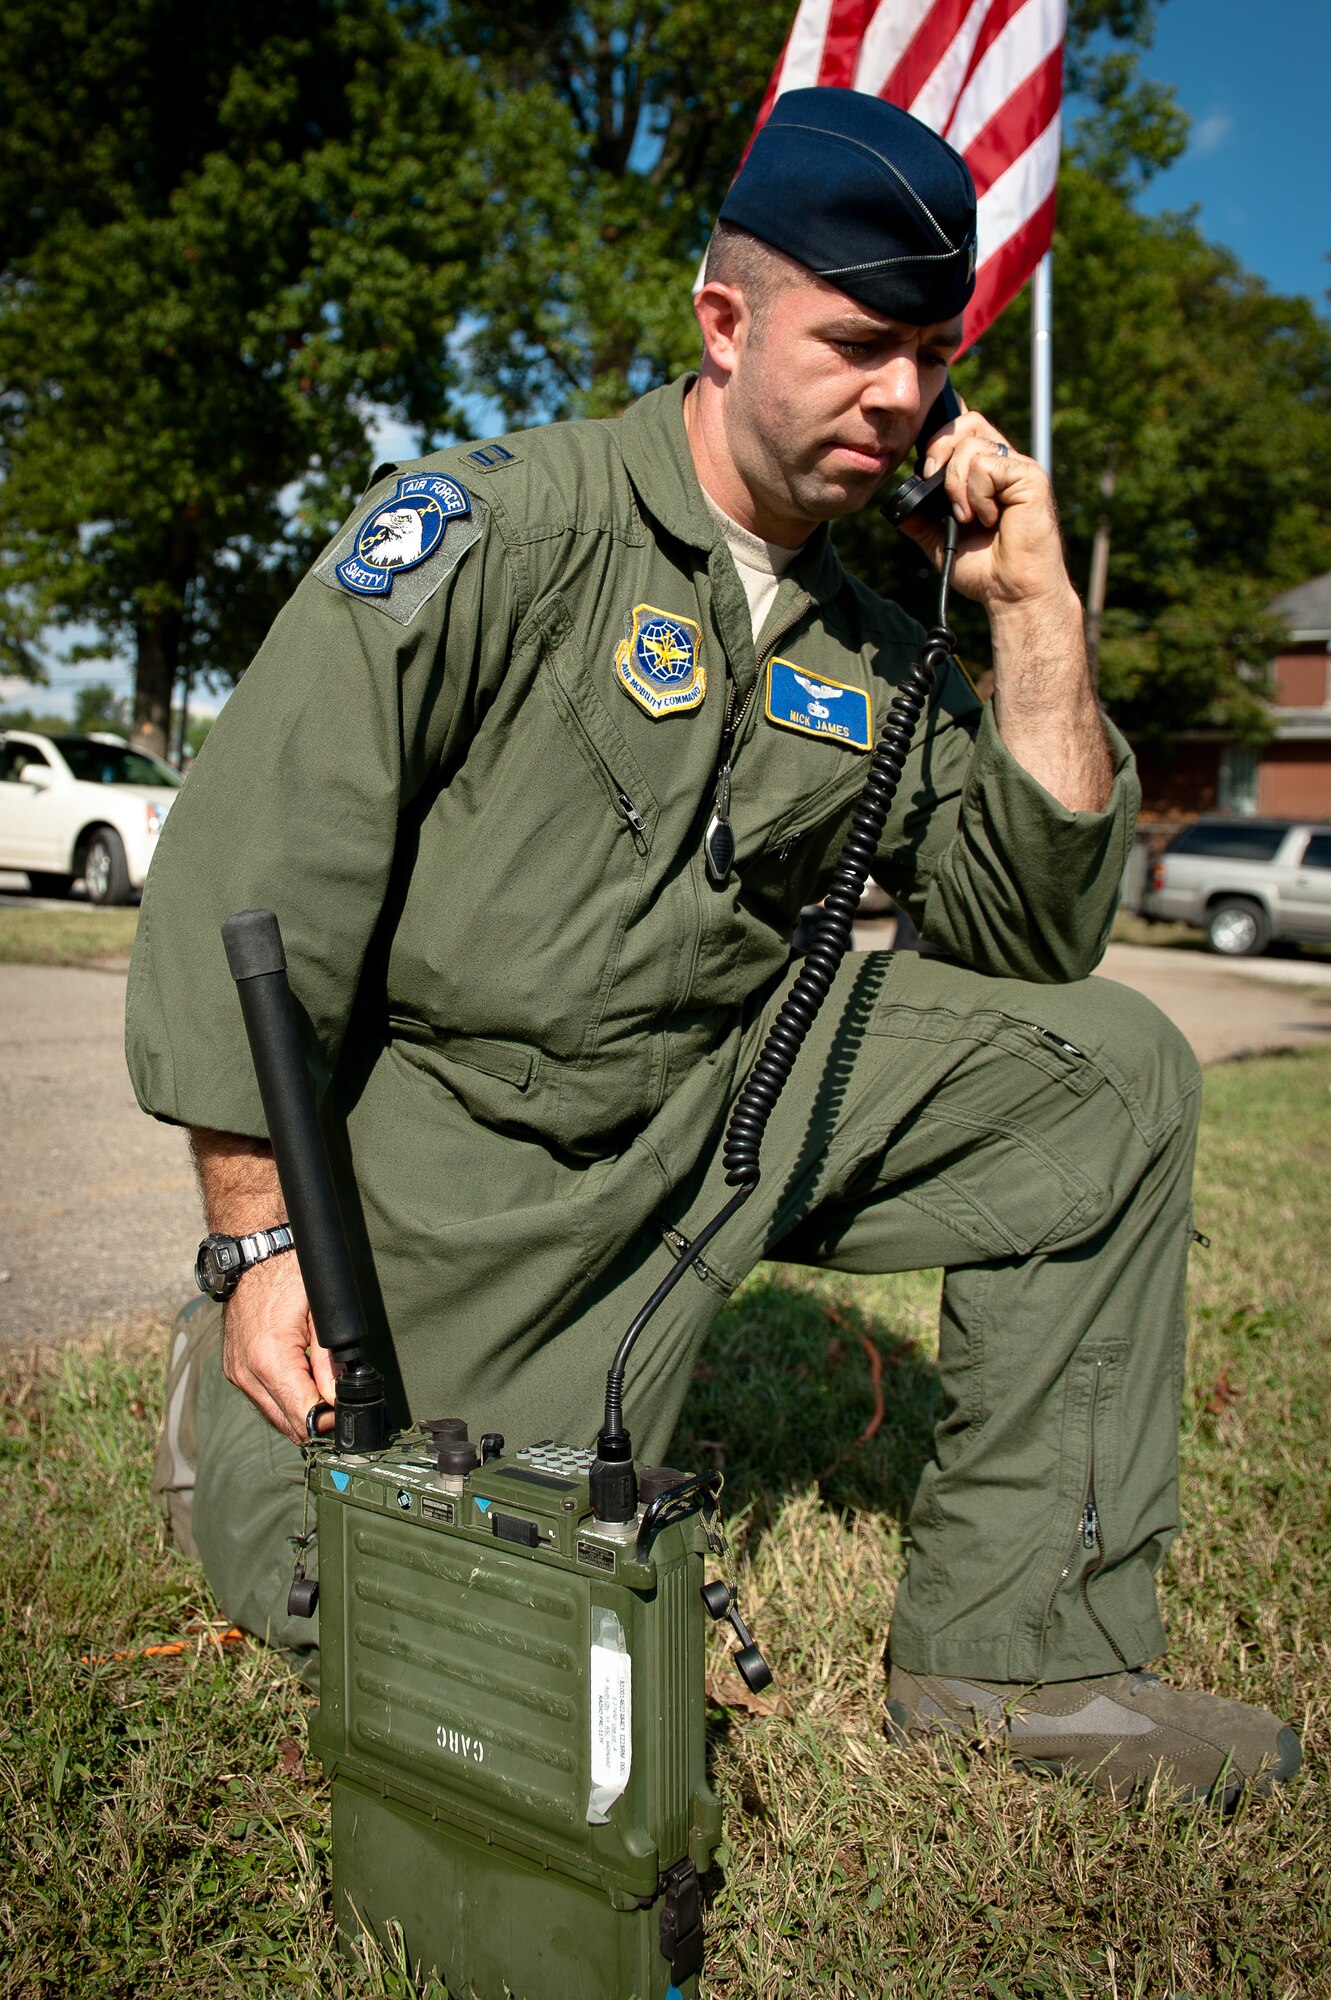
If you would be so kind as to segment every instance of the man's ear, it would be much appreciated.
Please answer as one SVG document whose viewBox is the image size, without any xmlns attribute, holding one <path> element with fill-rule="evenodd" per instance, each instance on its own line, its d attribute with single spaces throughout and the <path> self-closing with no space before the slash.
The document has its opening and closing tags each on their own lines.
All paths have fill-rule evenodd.
<svg viewBox="0 0 1331 2000">
<path fill-rule="evenodd" d="M 701 332 L 706 358 L 718 373 L 726 377 L 732 373 L 751 325 L 751 313 L 742 291 L 737 287 L 717 281 L 708 281 L 695 293 L 694 306 Z"/>
</svg>

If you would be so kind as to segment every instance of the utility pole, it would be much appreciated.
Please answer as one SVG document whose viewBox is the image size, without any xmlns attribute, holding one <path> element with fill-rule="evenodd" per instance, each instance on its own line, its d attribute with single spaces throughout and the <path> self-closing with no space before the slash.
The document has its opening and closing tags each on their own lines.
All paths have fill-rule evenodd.
<svg viewBox="0 0 1331 2000">
<path fill-rule="evenodd" d="M 1098 519 L 1093 539 L 1086 611 L 1086 640 L 1089 661 L 1093 674 L 1098 666 L 1102 620 L 1106 597 L 1110 538 L 1109 504 L 1113 498 L 1116 484 L 1115 465 L 1115 449 L 1112 442 L 1108 449 L 1105 468 L 1100 478 L 1100 493 L 1104 504 Z"/>
</svg>

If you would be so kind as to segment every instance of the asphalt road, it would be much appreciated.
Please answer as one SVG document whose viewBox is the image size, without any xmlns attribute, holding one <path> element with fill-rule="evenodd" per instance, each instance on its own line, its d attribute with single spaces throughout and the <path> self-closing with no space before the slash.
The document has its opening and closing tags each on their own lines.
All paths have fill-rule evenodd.
<svg viewBox="0 0 1331 2000">
<path fill-rule="evenodd" d="M 0 1265 L 0 1340 L 25 1344 L 173 1314 L 192 1288 L 191 1267 L 200 1231 L 200 1208 L 184 1133 L 140 1114 L 125 1066 L 122 1043 L 126 976 L 97 970 L 4 965 L 0 967 Z"/>
<path fill-rule="evenodd" d="M 191 1266 L 200 1230 L 200 1211 L 184 1135 L 139 1113 L 121 1055 L 125 977 L 115 972 L 3 965 L 0 969 L 0 1132 L 0 1340 L 17 1343 L 54 1340 L 136 1320 L 167 1319 L 192 1291 Z M 1102 972 L 1148 994 L 1182 1028 L 1205 1063 L 1257 1052 L 1331 1042 L 1331 964 L 1291 958 L 1233 962 L 1177 949 L 1111 945 Z M 890 941 L 882 925 L 857 926 L 857 943 L 864 949 Z"/>
</svg>

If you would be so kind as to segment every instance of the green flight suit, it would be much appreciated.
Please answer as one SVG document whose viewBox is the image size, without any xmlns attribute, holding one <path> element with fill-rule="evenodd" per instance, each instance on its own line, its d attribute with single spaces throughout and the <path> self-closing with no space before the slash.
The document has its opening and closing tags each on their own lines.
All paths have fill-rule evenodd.
<svg viewBox="0 0 1331 2000">
<path fill-rule="evenodd" d="M 883 715 L 920 642 L 919 627 L 845 574 L 821 530 L 783 581 L 756 650 L 742 588 L 692 472 L 678 383 L 613 421 L 561 426 L 436 455 L 411 473 L 458 483 L 471 510 L 377 596 L 359 558 L 402 484 L 384 480 L 296 593 L 218 722 L 165 828 L 145 898 L 129 989 L 128 1056 L 141 1103 L 158 1116 L 245 1134 L 265 1131 L 218 927 L 235 908 L 275 908 L 345 1166 L 357 1255 L 398 1415 L 458 1414 L 509 1437 L 593 1437 L 614 1341 L 673 1255 L 665 1231 L 694 1232 L 723 1199 L 718 1147 L 729 1107 L 790 978 L 788 935 L 835 861 L 866 771 L 867 728 L 825 729 L 819 715 Z M 768 1131 L 760 1191 L 648 1327 L 631 1368 L 625 1409 L 641 1459 L 663 1458 L 699 1343 L 725 1296 L 759 1257 L 774 1252 L 853 1270 L 946 1265 L 942 1367 L 949 1408 L 912 1520 L 914 1553 L 893 1621 L 893 1654 L 913 1669 L 1012 1679 L 1104 1672 L 1160 1650 L 1152 1576 L 1176 1524 L 1175 1442 L 1196 1067 L 1181 1040 L 1147 1004 L 1089 975 L 1112 918 L 1137 795 L 1126 745 L 1105 811 L 1069 813 L 1020 768 L 955 668 L 920 731 L 880 848 L 883 877 L 947 962 L 885 953 L 848 959 Z M 280 1639 L 297 1458 L 214 1372 L 203 1393 L 194 1532 L 224 1609 Z M 736 861 L 722 888 L 709 884 L 700 852 L 729 721 Z M 684 698 L 658 715 L 647 626 L 674 646 Z M 775 676 L 791 667 L 815 685 L 793 722 Z M 1090 1499 L 1099 1541 L 1081 1554 Z"/>
</svg>

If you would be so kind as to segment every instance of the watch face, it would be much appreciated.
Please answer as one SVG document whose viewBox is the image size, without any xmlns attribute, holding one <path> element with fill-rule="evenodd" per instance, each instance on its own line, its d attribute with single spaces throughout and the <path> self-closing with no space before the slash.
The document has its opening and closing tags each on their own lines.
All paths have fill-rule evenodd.
<svg viewBox="0 0 1331 2000">
<path fill-rule="evenodd" d="M 209 1237 L 201 1244 L 196 1264 L 196 1281 L 203 1292 L 215 1298 L 225 1298 L 233 1288 L 239 1273 L 241 1262 L 238 1247 L 233 1239 L 222 1237 Z"/>
</svg>

